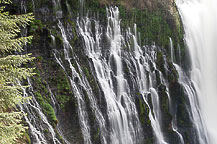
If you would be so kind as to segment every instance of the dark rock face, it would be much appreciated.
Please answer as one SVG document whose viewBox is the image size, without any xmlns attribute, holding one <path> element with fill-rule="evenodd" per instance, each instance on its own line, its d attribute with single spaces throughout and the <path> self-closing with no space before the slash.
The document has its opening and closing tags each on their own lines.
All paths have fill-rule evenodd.
<svg viewBox="0 0 217 144">
<path fill-rule="evenodd" d="M 58 107 L 55 114 L 58 120 L 57 124 L 52 124 L 57 134 L 58 132 L 58 126 L 62 131 L 62 136 L 71 143 L 84 143 L 78 113 L 78 101 L 70 82 L 69 76 L 73 75 L 68 62 L 64 57 L 64 38 L 61 33 L 58 23 L 62 23 L 69 43 L 72 47 L 70 57 L 71 62 L 76 71 L 81 71 L 85 74 L 79 73 L 80 76 L 84 75 L 89 83 L 95 98 L 105 120 L 108 124 L 109 119 L 107 115 L 107 105 L 102 88 L 101 88 L 94 69 L 93 60 L 86 55 L 85 44 L 83 39 L 79 32 L 77 24 L 77 16 L 89 11 L 89 17 L 94 20 L 98 20 L 102 26 L 102 41 L 99 45 L 104 48 L 102 53 L 105 59 L 110 59 L 108 58 L 110 44 L 105 34 L 107 22 L 106 21 L 106 11 L 105 5 L 115 5 L 119 6 L 120 11 L 122 35 L 126 35 L 126 27 L 132 27 L 134 23 L 137 23 L 137 28 L 141 35 L 144 55 L 152 48 L 152 42 L 156 42 L 157 48 L 153 50 L 156 54 L 156 58 L 154 62 L 156 66 L 149 62 L 150 67 L 150 71 L 145 71 L 145 75 L 153 73 L 156 80 L 154 87 L 158 92 L 162 119 L 162 131 L 168 143 L 179 143 L 179 138 L 172 129 L 172 120 L 176 115 L 177 125 L 186 143 L 196 144 L 198 141 L 191 140 L 190 137 L 196 137 L 192 125 L 192 121 L 190 115 L 186 115 L 189 103 L 183 88 L 178 81 L 178 74 L 169 57 L 169 41 L 168 37 L 173 37 L 175 50 L 180 44 L 182 52 L 182 56 L 177 62 L 186 57 L 183 39 L 183 31 L 179 17 L 176 16 L 177 12 L 174 2 L 170 0 L 154 1 L 156 0 L 127 0 L 113 1 L 105 0 L 101 1 L 95 0 L 85 2 L 85 8 L 80 11 L 79 0 L 61 0 L 59 6 L 55 8 L 55 1 L 43 0 L 22 0 L 26 7 L 26 12 L 34 12 L 36 19 L 29 27 L 27 35 L 34 35 L 33 43 L 28 47 L 27 52 L 31 52 L 36 57 L 33 66 L 37 68 L 37 74 L 34 78 L 34 87 L 36 91 L 43 95 L 43 99 L 46 99 L 47 103 L 51 104 L 51 99 L 45 89 L 41 89 L 41 85 L 49 85 L 56 98 Z M 150 92 L 146 95 L 149 102 L 145 103 L 142 95 L 139 91 L 139 87 L 135 82 L 136 71 L 132 61 L 127 59 L 133 54 L 128 47 L 124 47 L 122 53 L 124 60 L 122 60 L 124 76 L 128 83 L 143 131 L 141 135 L 144 137 L 141 143 L 151 144 L 156 142 L 151 122 L 149 118 L 149 113 L 153 113 L 153 107 L 151 97 L 154 97 Z M 88 114 L 87 118 L 90 126 L 91 139 L 92 143 L 99 144 L 102 142 L 97 121 L 91 106 L 87 91 L 82 86 L 79 76 L 75 76 L 72 81 L 77 85 L 84 97 L 85 109 Z M 14 5 L 10 8 L 13 13 L 23 13 L 21 9 L 20 1 L 14 0 Z M 61 63 L 65 66 L 65 70 L 58 64 L 55 56 L 62 58 Z M 110 62 L 113 72 L 117 70 L 112 57 Z M 116 73 L 112 73 L 114 84 L 117 84 L 115 77 Z M 161 75 L 163 76 L 166 82 L 162 84 Z M 93 26 L 92 35 L 96 34 L 94 30 L 94 24 L 92 21 Z M 170 95 L 172 104 L 169 103 L 169 93 Z M 110 125 L 106 124 L 105 128 L 109 129 Z M 115 85 L 115 91 L 118 92 L 117 85 Z M 41 82 L 37 79 L 42 79 L 46 82 Z M 62 11 L 57 12 L 60 7 Z M 121 104 L 125 105 L 123 99 Z M 140 62 L 144 63 L 141 58 Z M 111 141 L 107 138 L 108 143 Z M 81 65 L 81 69 L 77 64 Z"/>
</svg>

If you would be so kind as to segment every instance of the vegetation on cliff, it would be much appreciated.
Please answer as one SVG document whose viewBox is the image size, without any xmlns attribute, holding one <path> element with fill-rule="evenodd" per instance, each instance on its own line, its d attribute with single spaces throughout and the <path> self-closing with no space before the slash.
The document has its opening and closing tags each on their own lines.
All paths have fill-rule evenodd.
<svg viewBox="0 0 217 144">
<path fill-rule="evenodd" d="M 29 54 L 24 55 L 18 54 L 15 54 L 23 51 L 23 46 L 30 42 L 32 38 L 31 36 L 25 37 L 20 36 L 21 29 L 27 26 L 33 19 L 32 14 L 16 15 L 9 15 L 9 13 L 4 10 L 6 5 L 12 3 L 8 0 L 0 0 L 0 33 L 0 143 L 4 144 L 8 144 L 19 143 L 19 138 L 24 134 L 26 127 L 23 126 L 22 122 L 22 118 L 24 114 L 17 109 L 16 105 L 21 103 L 28 99 L 22 96 L 22 86 L 18 82 L 28 77 L 33 75 L 32 68 L 26 68 L 23 66 L 33 59 Z"/>
<path fill-rule="evenodd" d="M 78 116 L 76 99 L 71 90 L 67 77 L 55 61 L 53 54 L 53 50 L 59 51 L 60 57 L 63 57 L 63 38 L 57 24 L 56 13 L 53 7 L 49 7 L 52 5 L 52 1 L 37 0 L 34 5 L 36 18 L 29 28 L 28 34 L 34 35 L 33 45 L 30 47 L 30 51 L 38 58 L 34 65 L 37 67 L 37 74 L 33 79 L 34 92 L 37 100 L 41 107 L 43 112 L 47 117 L 55 129 L 57 123 L 64 123 L 68 122 L 67 128 L 65 129 L 66 137 L 73 141 L 81 141 L 82 138 L 78 121 Z M 82 10 L 84 15 L 88 14 L 93 20 L 99 20 L 102 25 L 106 27 L 106 7 L 111 5 L 119 7 L 122 32 L 124 33 L 126 29 L 130 27 L 132 30 L 135 23 L 137 24 L 137 29 L 141 39 L 139 44 L 149 46 L 155 43 L 158 47 L 162 47 L 157 50 L 157 58 L 156 63 L 158 68 L 168 80 L 171 86 L 172 87 L 178 78 L 175 68 L 171 63 L 168 54 L 170 49 L 169 42 L 169 36 L 173 39 L 174 43 L 173 44 L 176 50 L 180 44 L 183 56 L 184 54 L 183 29 L 174 2 L 170 0 L 165 0 L 160 2 L 156 0 L 102 0 L 91 0 L 85 2 L 85 8 Z M 76 25 L 78 13 L 80 12 L 79 0 L 60 0 L 64 16 L 59 19 L 67 29 L 70 29 L 70 35 L 68 38 L 72 46 L 74 52 L 79 61 L 81 68 L 84 72 L 95 94 L 96 98 L 100 99 L 101 107 L 104 111 L 103 100 L 101 97 L 101 91 L 98 85 L 97 81 L 91 68 L 91 62 L 84 53 L 82 47 L 82 41 L 78 34 Z M 149 110 L 147 106 L 141 98 L 140 93 L 135 94 L 136 100 L 136 104 L 140 120 L 145 130 L 150 131 L 144 133 L 146 139 L 144 141 L 147 143 L 153 143 L 154 137 L 149 118 L 148 119 Z M 165 86 L 159 86 L 159 95 L 162 96 L 160 99 L 163 111 L 163 115 L 165 115 L 165 130 L 166 132 L 169 128 L 171 132 L 171 117 L 168 110 L 168 95 L 167 97 Z M 99 143 L 100 139 L 99 128 L 97 128 L 94 115 L 91 115 L 91 108 L 87 107 L 91 125 L 91 129 L 95 143 Z M 54 94 L 60 107 L 55 114 L 55 112 L 51 103 L 50 95 L 47 89 L 48 84 Z M 33 4 L 31 1 L 27 1 L 27 11 L 33 11 Z M 88 97 L 84 101 L 89 105 Z M 71 138 L 71 135 L 76 135 L 77 138 Z M 75 59 L 71 59 L 72 64 Z M 66 71 L 70 73 L 70 69 Z M 184 107 L 180 110 L 183 111 Z"/>
</svg>

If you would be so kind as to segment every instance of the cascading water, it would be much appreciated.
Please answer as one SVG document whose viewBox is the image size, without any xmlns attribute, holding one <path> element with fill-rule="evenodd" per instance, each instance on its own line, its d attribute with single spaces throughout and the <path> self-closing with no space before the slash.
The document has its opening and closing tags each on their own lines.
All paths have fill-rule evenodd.
<svg viewBox="0 0 217 144">
<path fill-rule="evenodd" d="M 139 45 L 138 46 L 136 28 L 136 24 L 134 27 L 135 34 L 133 34 L 129 31 L 128 35 L 129 39 L 131 36 L 133 39 L 134 46 L 133 47 L 133 51 L 134 55 L 129 57 L 131 61 L 133 61 L 134 66 L 130 66 L 136 68 L 136 82 L 139 87 L 139 91 L 148 107 L 150 111 L 149 114 L 149 119 L 150 119 L 153 130 L 156 137 L 156 143 L 161 144 L 166 144 L 163 134 L 161 130 L 161 113 L 158 94 L 155 88 L 156 88 L 156 83 L 155 85 L 156 79 L 155 74 L 156 66 L 155 61 L 156 57 L 154 49 L 155 47 L 153 44 L 153 49 L 149 47 L 149 48 L 147 46 L 147 50 L 144 57 L 143 55 L 143 51 Z M 153 108 L 152 110 L 148 102 L 148 97 L 150 93 L 152 95 L 151 96 Z M 155 70 L 152 72 L 149 63 L 152 63 Z M 150 76 L 149 74 L 148 78 L 146 72 L 150 72 Z M 153 113 L 151 112 L 153 109 Z"/>
<path fill-rule="evenodd" d="M 170 42 L 170 49 L 171 61 L 174 62 L 174 50 L 173 43 L 171 38 L 169 38 Z"/>
<path fill-rule="evenodd" d="M 140 137 L 141 130 L 137 115 L 136 109 L 129 91 L 130 90 L 126 80 L 123 75 L 122 60 L 121 56 L 122 50 L 121 51 L 122 37 L 120 27 L 119 12 L 117 7 L 107 9 L 107 14 L 108 22 L 106 34 L 109 42 L 109 53 L 108 62 L 103 56 L 103 52 L 107 50 L 101 48 L 102 28 L 97 21 L 91 21 L 95 23 L 95 37 L 91 30 L 91 23 L 90 19 L 86 17 L 78 20 L 78 24 L 80 33 L 83 38 L 85 44 L 85 50 L 87 55 L 93 62 L 93 66 L 100 86 L 104 94 L 107 105 L 107 110 L 109 122 L 110 130 L 109 138 L 110 143 L 115 144 L 122 144 L 141 143 L 142 136 Z M 113 63 L 116 67 L 111 67 Z"/>
<path fill-rule="evenodd" d="M 126 39 L 123 37 L 120 31 L 120 22 L 118 16 L 118 12 L 117 8 L 109 8 L 107 11 L 108 24 L 106 34 L 108 41 L 109 51 L 108 53 L 102 44 L 103 40 L 103 36 L 102 27 L 100 26 L 98 21 L 94 20 L 91 21 L 88 17 L 78 19 L 78 23 L 79 31 L 84 41 L 85 51 L 88 57 L 92 60 L 93 64 L 96 74 L 97 78 L 107 100 L 108 111 L 119 111 L 115 109 L 120 109 L 119 112 L 114 115 L 108 115 L 111 122 L 111 137 L 115 138 L 118 136 L 124 136 L 124 131 L 121 135 L 117 132 L 122 131 L 130 130 L 133 131 L 141 131 L 137 125 L 138 130 L 134 129 L 137 127 L 128 127 L 122 127 L 122 121 L 119 117 L 120 115 L 124 116 L 129 114 L 131 115 L 137 113 L 135 109 L 132 113 L 129 109 L 125 109 L 128 111 L 122 111 L 122 99 L 120 105 L 116 99 L 125 94 L 126 99 L 129 92 L 125 90 L 135 90 L 133 87 L 129 88 L 128 84 L 128 80 L 123 77 L 124 73 L 122 65 L 123 65 L 123 60 L 127 65 L 128 72 L 133 74 L 131 81 L 134 85 L 138 86 L 139 92 L 143 97 L 143 99 L 150 111 L 149 116 L 154 133 L 156 137 L 156 143 L 168 143 L 162 131 L 162 126 L 161 109 L 158 91 L 157 75 L 160 74 L 160 83 L 168 87 L 166 81 L 163 77 L 161 73 L 157 68 L 155 63 L 156 59 L 156 51 L 157 47 L 153 45 L 141 48 L 138 44 L 137 39 L 136 24 L 134 29 L 135 35 L 129 30 L 126 35 Z M 174 118 L 172 122 L 172 128 L 179 138 L 180 143 L 184 143 L 183 137 L 178 131 L 176 124 L 176 118 Z M 118 137 L 118 139 L 114 139 L 113 143 L 120 143 L 125 142 L 122 137 Z M 92 32 L 91 23 L 94 23 L 95 27 L 94 33 Z M 124 48 L 128 47 L 132 53 L 130 53 L 123 49 Z M 131 143 L 140 143 L 135 141 L 135 140 L 133 135 Z M 127 120 L 123 123 L 129 123 L 131 119 L 124 119 Z M 134 103 L 130 102 L 133 107 Z M 108 55 L 108 61 L 106 60 Z M 132 101 L 129 98 L 128 101 Z M 129 133 L 125 133 L 126 136 Z M 116 80 L 114 83 L 114 79 Z M 135 133 L 136 135 L 139 133 Z"/>
<path fill-rule="evenodd" d="M 101 21 L 93 17 L 85 16 L 85 4 L 83 0 L 80 0 L 80 13 L 77 19 L 77 32 L 83 41 L 83 49 L 88 60 L 88 64 L 97 86 L 100 92 L 100 101 L 96 96 L 93 88 L 84 70 L 84 66 L 70 41 L 74 34 L 71 33 L 70 24 L 65 21 L 60 0 L 53 0 L 55 19 L 61 35 L 63 47 L 63 55 L 57 47 L 55 36 L 51 35 L 52 45 L 59 50 L 53 50 L 54 58 L 59 65 L 63 70 L 70 83 L 72 92 L 77 103 L 77 111 L 80 126 L 83 138 L 83 143 L 88 144 L 95 143 L 95 133 L 93 127 L 96 129 L 99 136 L 99 141 L 103 144 L 139 144 L 144 143 L 146 130 L 142 128 L 141 120 L 137 111 L 136 98 L 141 98 L 148 112 L 147 118 L 151 129 L 155 138 L 153 143 L 158 144 L 170 144 L 171 139 L 167 131 L 177 138 L 177 143 L 184 144 L 186 140 L 185 133 L 178 123 L 177 116 L 178 114 L 172 110 L 173 106 L 173 95 L 170 95 L 170 86 L 166 76 L 161 70 L 168 68 L 168 64 L 164 64 L 164 68 L 159 68 L 157 62 L 158 52 L 163 52 L 160 48 L 154 45 L 148 46 L 141 46 L 140 34 L 137 33 L 135 23 L 134 29 L 128 28 L 127 30 L 121 29 L 121 21 L 119 17 L 119 11 L 117 7 L 111 7 L 107 8 L 106 25 L 101 24 Z M 177 54 L 171 38 L 169 38 L 170 44 L 170 57 L 173 64 L 179 75 L 178 83 L 182 86 L 189 100 L 189 105 L 186 109 L 190 116 L 197 136 L 193 137 L 192 143 L 199 143 L 203 144 L 210 143 L 215 144 L 217 141 L 215 138 L 217 126 L 215 122 L 217 118 L 211 111 L 215 106 L 217 90 L 214 88 L 217 84 L 213 79 L 217 76 L 215 67 L 216 61 L 214 55 L 216 51 L 214 47 L 216 43 L 214 39 L 217 33 L 211 33 L 211 31 L 215 32 L 215 24 L 210 16 L 210 9 L 215 14 L 214 8 L 211 7 L 208 2 L 196 0 L 186 0 L 177 2 L 184 23 L 186 34 L 186 41 L 191 55 L 192 63 L 191 80 L 181 67 L 177 63 L 181 64 L 181 51 L 179 46 Z M 21 110 L 27 112 L 29 116 L 25 116 L 25 120 L 29 125 L 33 143 L 60 143 L 56 136 L 56 132 L 48 122 L 33 94 L 33 87 L 27 89 L 23 89 L 25 95 L 32 95 L 33 99 L 28 103 L 21 106 Z M 166 96 L 166 100 L 169 106 L 169 111 L 171 118 L 165 122 L 170 126 L 165 126 L 164 115 L 161 100 L 163 96 L 158 92 L 161 86 L 165 87 Z M 48 84 L 47 88 L 50 94 L 50 102 L 57 114 L 59 108 L 58 103 Z M 62 136 L 65 143 L 70 144 L 67 140 L 68 136 L 64 137 L 64 131 L 60 121 L 57 125 L 58 133 Z M 74 15 L 67 0 L 65 4 L 68 12 L 70 13 L 69 18 Z M 47 128 L 51 138 L 49 141 L 43 131 Z M 36 120 L 35 113 L 37 113 L 42 120 L 42 124 Z M 26 8 L 22 0 L 22 8 L 26 13 Z M 94 118 L 94 127 L 91 121 L 91 113 Z M 192 22 L 192 18 L 196 19 L 195 23 Z M 34 0 L 33 0 L 33 8 L 35 12 Z M 101 99 L 105 105 L 102 107 Z M 214 0 L 209 0 L 209 2 L 214 2 Z M 204 16 L 201 19 L 200 15 Z"/>
<path fill-rule="evenodd" d="M 195 142 L 196 144 L 198 140 L 201 143 L 207 143 L 207 139 L 206 132 L 204 128 L 204 125 L 201 116 L 200 108 L 199 108 L 197 96 L 197 91 L 199 91 L 196 84 L 196 87 L 193 82 L 189 78 L 184 71 L 178 64 L 174 63 L 174 61 L 175 60 L 171 59 L 178 73 L 179 77 L 178 81 L 183 88 L 184 88 L 184 92 L 187 94 L 189 103 L 189 106 L 186 105 L 188 113 L 192 118 L 192 122 L 194 126 L 195 132 L 196 130 L 196 136 L 191 140 Z M 173 129 L 178 132 L 177 134 L 179 135 L 182 142 L 184 142 L 182 136 L 177 130 L 177 126 L 175 125 L 176 119 L 176 114 L 175 117 L 172 122 Z M 170 39 L 171 50 L 172 48 L 173 50 L 172 43 L 172 39 Z M 172 53 L 171 54 L 172 56 Z"/>
<path fill-rule="evenodd" d="M 78 112 L 80 121 L 80 125 L 81 127 L 84 140 L 84 143 L 91 144 L 91 139 L 90 128 L 88 120 L 88 116 L 84 99 L 84 94 L 82 91 L 82 87 L 86 92 L 88 96 L 92 110 L 94 113 L 100 129 L 101 141 L 102 143 L 106 144 L 106 134 L 105 121 L 103 116 L 97 105 L 96 101 L 91 88 L 88 81 L 80 67 L 80 65 L 76 62 L 78 69 L 78 73 L 75 69 L 72 63 L 71 62 L 71 58 L 70 57 L 72 54 L 74 58 L 72 58 L 76 61 L 75 57 L 77 56 L 73 55 L 73 48 L 72 47 L 68 41 L 67 38 L 65 29 L 62 24 L 60 20 L 58 20 L 58 26 L 61 31 L 61 32 L 63 38 L 64 46 L 64 51 L 65 59 L 68 63 L 70 67 L 72 75 L 73 76 L 68 75 L 64 66 L 63 61 L 59 58 L 58 58 L 55 50 L 54 55 L 57 62 L 65 72 L 68 76 L 69 82 L 70 80 L 72 90 L 76 97 L 78 102 Z M 60 5 L 59 1 L 55 1 L 55 5 Z M 58 12 L 62 14 L 60 6 Z M 79 79 L 77 83 L 76 84 L 75 79 Z M 82 77 L 80 77 L 79 73 L 80 73 Z M 53 42 L 55 42 L 54 39 Z"/>
<path fill-rule="evenodd" d="M 107 62 L 102 56 L 102 49 L 99 44 L 102 36 L 101 32 L 101 28 L 96 20 L 95 23 L 96 29 L 96 40 L 92 35 L 90 27 L 91 21 L 87 17 L 78 21 L 79 29 L 80 33 L 84 40 L 85 44 L 85 48 L 87 56 L 92 59 L 97 78 L 103 91 L 106 101 L 109 120 L 110 130 L 110 143 L 116 143 L 125 144 L 134 142 L 139 141 L 138 133 L 140 132 L 140 128 L 138 126 L 134 127 L 133 122 L 139 124 L 138 119 L 136 115 L 137 114 L 134 103 L 133 103 L 129 94 L 129 89 L 125 79 L 123 76 L 121 58 L 120 56 L 121 52 L 121 44 L 122 36 L 120 32 L 120 28 L 119 13 L 117 8 L 111 8 L 107 9 L 108 19 L 108 23 L 107 30 L 106 34 L 108 38 L 111 45 L 110 50 L 109 61 Z M 114 72 L 114 76 L 116 80 L 116 84 L 117 89 L 115 91 L 115 85 L 113 81 L 113 76 L 109 73 L 113 71 Z M 112 69 L 110 62 L 114 62 L 116 66 L 114 71 Z M 125 107 L 122 106 L 124 102 Z M 133 119 L 134 116 L 137 119 Z M 134 120 L 135 122 L 131 121 Z"/>
<path fill-rule="evenodd" d="M 217 44 L 216 37 L 217 39 L 217 28 L 216 30 L 217 22 L 217 8 L 216 10 L 217 0 L 185 0 L 181 1 L 177 0 L 177 4 L 181 15 L 185 30 L 185 38 L 189 51 L 191 59 L 191 79 L 194 84 L 196 88 L 196 94 L 199 100 L 199 104 L 202 115 L 205 125 L 204 129 L 200 127 L 198 133 L 200 139 L 200 143 L 206 143 L 217 144 L 217 115 L 214 111 L 217 107 L 216 102 L 217 104 L 217 56 L 216 58 L 217 50 L 216 48 Z M 209 138 L 205 137 L 201 137 L 202 132 L 206 136 L 207 134 Z M 196 119 L 195 121 L 196 125 L 198 122 Z"/>
<path fill-rule="evenodd" d="M 28 102 L 21 105 L 20 106 L 21 111 L 26 113 L 29 115 L 24 117 L 25 119 L 25 120 L 29 126 L 30 130 L 30 133 L 32 137 L 32 143 L 35 144 L 45 144 L 49 143 L 49 141 L 46 139 L 45 134 L 44 132 L 47 130 L 49 134 L 50 134 L 52 139 L 50 142 L 51 142 L 55 144 L 60 144 L 60 141 L 57 139 L 55 131 L 51 125 L 48 121 L 46 117 L 42 111 L 40 106 L 37 101 L 34 94 L 33 93 L 33 87 L 32 87 L 30 79 L 28 79 L 28 83 L 29 87 L 27 90 L 24 87 L 22 88 L 24 97 L 30 97 L 30 95 L 32 99 Z M 39 123 L 39 119 L 41 119 L 40 121 Z"/>
<path fill-rule="evenodd" d="M 77 99 L 78 103 L 78 112 L 80 120 L 80 123 L 84 140 L 84 143 L 91 144 L 92 142 L 91 143 L 90 129 L 88 120 L 88 116 L 84 99 L 84 96 L 79 88 L 76 84 L 74 80 L 77 78 L 78 78 L 78 81 L 81 82 L 81 79 L 79 75 L 76 71 L 71 62 L 70 54 L 69 51 L 73 49 L 72 48 L 69 42 L 68 42 L 64 28 L 60 20 L 58 25 L 61 31 L 64 43 L 64 49 L 65 59 L 68 63 L 70 67 L 72 75 L 73 76 L 68 76 L 69 80 L 70 81 L 72 90 L 74 94 Z M 57 60 L 57 61 L 63 69 L 64 70 L 66 70 L 63 65 L 63 63 L 62 65 L 58 59 Z"/>
</svg>

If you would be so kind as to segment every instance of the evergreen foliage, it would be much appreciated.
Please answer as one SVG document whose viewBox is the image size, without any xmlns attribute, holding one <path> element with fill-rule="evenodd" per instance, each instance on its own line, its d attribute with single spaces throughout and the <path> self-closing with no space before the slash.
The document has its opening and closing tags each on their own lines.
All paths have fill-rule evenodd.
<svg viewBox="0 0 217 144">
<path fill-rule="evenodd" d="M 10 0 L 0 0 L 0 144 L 9 144 L 20 143 L 19 140 L 23 135 L 25 131 L 26 127 L 22 126 L 22 118 L 24 114 L 17 109 L 16 105 L 24 102 L 27 98 L 22 98 L 22 86 L 18 82 L 28 77 L 33 75 L 32 68 L 25 68 L 23 64 L 26 64 L 33 59 L 30 54 L 22 55 L 16 54 L 22 52 L 23 46 L 30 42 L 32 38 L 31 36 L 25 37 L 20 36 L 21 28 L 25 28 L 33 19 L 32 14 L 12 15 L 4 10 L 7 5 L 12 3 Z"/>
</svg>

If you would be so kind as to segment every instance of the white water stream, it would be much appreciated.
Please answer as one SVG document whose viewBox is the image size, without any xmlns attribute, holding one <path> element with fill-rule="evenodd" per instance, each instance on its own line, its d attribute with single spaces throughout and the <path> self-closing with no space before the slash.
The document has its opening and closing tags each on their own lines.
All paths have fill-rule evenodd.
<svg viewBox="0 0 217 144">
<path fill-rule="evenodd" d="M 199 104 L 202 115 L 202 120 L 203 118 L 205 124 L 205 128 L 198 127 L 198 134 L 200 139 L 200 143 L 206 143 L 217 144 L 217 113 L 214 112 L 217 108 L 217 10 L 216 8 L 217 4 L 217 0 L 177 0 L 177 4 L 181 15 L 185 30 L 185 39 L 187 44 L 191 59 L 191 79 L 195 86 L 197 91 L 197 96 L 199 100 Z M 201 137 L 202 133 L 206 133 L 207 128 L 207 134 L 210 141 L 206 142 L 205 137 Z M 199 123 L 196 120 L 195 123 Z"/>
<path fill-rule="evenodd" d="M 107 23 L 106 27 L 101 26 L 99 21 L 90 19 L 84 16 L 84 1 L 80 0 L 81 5 L 80 16 L 77 21 L 78 31 L 83 40 L 85 53 L 92 63 L 92 68 L 95 74 L 98 84 L 102 91 L 102 95 L 105 99 L 106 105 L 106 114 L 104 115 L 99 107 L 90 85 L 82 69 L 73 53 L 73 49 L 68 40 L 68 30 L 61 21 L 63 15 L 60 0 L 53 0 L 55 14 L 63 40 L 64 54 L 64 58 L 60 58 L 55 50 L 54 56 L 57 62 L 65 72 L 71 85 L 71 89 L 77 100 L 79 121 L 85 144 L 93 144 L 93 139 L 91 136 L 91 127 L 85 101 L 84 89 L 87 93 L 87 97 L 90 102 L 91 109 L 95 116 L 99 129 L 101 143 L 122 144 L 140 144 L 143 139 L 142 134 L 143 134 L 140 122 L 138 116 L 134 100 L 131 93 L 134 89 L 129 86 L 128 79 L 125 75 L 124 61 L 127 65 L 128 72 L 134 75 L 133 84 L 138 86 L 138 90 L 149 110 L 148 116 L 155 138 L 155 144 L 168 144 L 169 142 L 162 129 L 162 113 L 156 75 L 159 74 L 160 83 L 168 87 L 167 83 L 161 73 L 157 68 L 155 63 L 156 57 L 155 45 L 148 47 L 143 47 L 139 44 L 135 25 L 132 33 L 130 29 L 126 32 L 126 36 L 130 41 L 125 41 L 120 24 L 119 11 L 117 7 L 113 7 L 107 8 Z M 178 56 L 175 58 L 175 50 L 173 46 L 172 40 L 170 37 L 170 53 L 171 59 L 179 75 L 179 84 L 183 87 L 185 92 L 188 96 L 189 102 L 188 112 L 191 117 L 200 144 L 217 144 L 217 115 L 215 111 L 217 108 L 217 20 L 217 0 L 177 0 L 177 5 L 182 18 L 185 30 L 185 39 L 190 54 L 191 64 L 190 79 L 176 62 L 180 63 L 181 51 L 178 46 Z M 24 117 L 30 128 L 31 133 L 33 137 L 33 143 L 48 143 L 43 132 L 45 126 L 48 130 L 54 143 L 60 143 L 54 130 L 43 113 L 32 92 L 32 87 L 30 87 L 28 94 L 24 88 L 24 96 L 31 94 L 33 98 L 30 102 L 21 106 L 21 110 L 27 112 L 30 116 Z M 181 144 L 184 144 L 184 140 L 176 121 L 176 115 L 172 118 L 171 127 L 178 137 Z M 35 112 L 42 118 L 43 126 L 38 127 L 36 121 Z M 57 104 L 55 97 L 52 92 L 48 87 L 53 105 Z M 21 1 L 22 10 L 26 12 L 24 1 Z M 128 47 L 132 53 L 128 53 L 123 49 Z M 68 11 L 70 11 L 70 7 L 66 1 Z M 53 43 L 55 44 L 55 37 L 52 36 Z M 169 92 L 168 95 L 168 100 L 171 104 Z M 106 42 L 101 40 L 106 36 Z M 71 70 L 69 75 L 67 69 Z M 33 9 L 35 9 L 34 2 Z"/>
<path fill-rule="evenodd" d="M 45 136 L 45 131 L 49 131 L 47 132 L 50 133 L 52 139 L 52 143 L 56 144 L 60 144 L 60 142 L 57 138 L 55 131 L 51 125 L 48 121 L 35 97 L 34 93 L 33 92 L 33 87 L 32 87 L 30 79 L 28 79 L 28 82 L 29 88 L 27 89 L 23 87 L 22 88 L 24 97 L 31 97 L 32 99 L 28 102 L 21 105 L 20 106 L 21 111 L 27 113 L 28 115 L 24 116 L 25 121 L 26 121 L 29 126 L 31 135 L 32 136 L 31 139 L 33 144 L 47 144 L 48 142 Z M 40 118 L 40 122 L 38 122 L 39 120 Z M 21 86 L 20 82 L 19 83 Z"/>
<path fill-rule="evenodd" d="M 140 128 L 140 124 L 138 120 L 137 113 L 136 109 L 129 92 L 130 89 L 124 76 L 122 64 L 122 52 L 121 47 L 123 36 L 122 38 L 120 27 L 119 11 L 117 7 L 113 8 L 107 8 L 107 16 L 108 24 L 106 30 L 106 36 L 108 40 L 109 44 L 109 48 L 108 61 L 102 56 L 104 52 L 100 44 L 102 36 L 102 29 L 98 22 L 94 20 L 95 26 L 95 37 L 93 37 L 91 29 L 91 20 L 87 17 L 78 20 L 79 31 L 84 40 L 85 50 L 88 57 L 92 59 L 97 78 L 106 100 L 110 128 L 109 132 L 110 142 L 112 144 L 130 144 L 134 143 L 139 142 L 142 137 L 139 137 L 141 129 Z M 132 124 L 134 123 L 138 124 L 135 126 Z"/>
<path fill-rule="evenodd" d="M 144 56 L 143 54 L 144 52 L 140 46 L 139 46 L 137 38 L 137 34 L 136 25 L 134 25 L 134 35 L 129 29 L 128 37 L 132 37 L 133 39 L 133 51 L 134 55 L 130 58 L 133 62 L 136 72 L 136 81 L 139 87 L 139 91 L 142 96 L 144 101 L 150 110 L 148 115 L 151 122 L 152 128 L 154 132 L 156 139 L 155 143 L 158 144 L 168 144 L 165 140 L 165 138 L 161 129 L 161 112 L 159 100 L 159 96 L 156 89 L 153 87 L 156 87 L 156 80 L 155 71 L 151 72 L 151 67 L 149 63 L 152 63 L 153 67 L 157 70 L 155 62 L 156 57 L 156 53 L 154 51 L 155 46 L 153 44 L 153 49 L 150 47 L 145 47 L 147 50 Z M 153 108 L 152 110 L 148 102 L 148 94 L 151 94 L 151 97 Z M 146 71 L 150 72 L 150 75 L 146 76 Z M 163 79 L 161 76 L 160 78 L 163 83 Z"/>
</svg>

